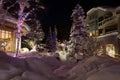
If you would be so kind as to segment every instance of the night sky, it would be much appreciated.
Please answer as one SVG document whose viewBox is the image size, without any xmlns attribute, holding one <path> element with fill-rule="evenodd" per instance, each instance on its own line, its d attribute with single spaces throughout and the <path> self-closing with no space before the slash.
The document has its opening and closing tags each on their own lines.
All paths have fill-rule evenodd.
<svg viewBox="0 0 120 80">
<path fill-rule="evenodd" d="M 83 8 L 85 12 L 86 12 L 93 7 L 102 6 L 106 6 L 115 7 L 120 5 L 119 0 L 42 0 L 43 5 L 46 7 L 44 11 L 42 13 L 40 17 L 40 20 L 43 27 L 44 32 L 47 34 L 48 34 L 48 27 L 52 26 L 51 27 L 53 28 L 55 24 L 58 30 L 58 36 L 57 36 L 59 40 L 64 41 L 62 40 L 67 40 L 69 39 L 69 35 L 72 22 L 72 19 L 70 17 L 72 13 L 72 8 L 73 10 L 76 4 L 80 4 Z"/>
</svg>

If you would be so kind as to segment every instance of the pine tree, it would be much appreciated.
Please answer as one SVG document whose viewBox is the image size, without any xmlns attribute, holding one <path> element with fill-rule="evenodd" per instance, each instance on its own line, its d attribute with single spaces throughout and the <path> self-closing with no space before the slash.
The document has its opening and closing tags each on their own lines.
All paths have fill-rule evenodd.
<svg viewBox="0 0 120 80">
<path fill-rule="evenodd" d="M 77 4 L 74 10 L 73 11 L 73 12 L 71 16 L 73 19 L 73 24 L 71 30 L 70 39 L 69 43 L 70 45 L 68 47 L 70 51 L 70 54 L 75 57 L 75 55 L 77 59 L 79 54 L 79 59 L 82 55 L 82 58 L 84 58 L 91 55 L 92 54 L 91 50 L 92 52 L 92 48 L 93 46 L 92 45 L 94 41 L 93 40 L 89 35 L 87 32 L 86 28 L 85 17 L 83 8 L 79 5 Z"/>
<path fill-rule="evenodd" d="M 54 27 L 54 31 L 52 33 L 52 42 L 53 40 L 52 47 L 53 47 L 52 51 L 55 52 L 56 52 L 57 48 L 56 45 L 57 47 L 57 31 L 56 27 Z"/>
<path fill-rule="evenodd" d="M 47 36 L 46 43 L 47 47 L 51 53 L 55 53 L 57 49 L 56 44 L 57 46 L 57 30 L 55 26 L 52 31 L 51 27 L 49 27 L 49 32 Z"/>
<path fill-rule="evenodd" d="M 28 41 L 28 43 L 32 48 L 35 47 L 36 47 L 37 52 L 38 51 L 41 51 L 42 45 L 43 45 L 42 42 L 43 39 L 45 34 L 44 33 L 41 25 L 39 21 L 37 20 L 36 19 L 35 23 L 30 26 L 31 30 L 31 31 L 24 36 L 22 36 L 23 41 L 21 42 L 23 43 L 27 43 Z M 26 45 L 24 44 L 21 46 L 23 47 Z"/>
<path fill-rule="evenodd" d="M 52 39 L 51 27 L 49 27 L 49 29 L 46 40 L 46 47 L 49 51 L 50 53 L 51 51 Z"/>
</svg>

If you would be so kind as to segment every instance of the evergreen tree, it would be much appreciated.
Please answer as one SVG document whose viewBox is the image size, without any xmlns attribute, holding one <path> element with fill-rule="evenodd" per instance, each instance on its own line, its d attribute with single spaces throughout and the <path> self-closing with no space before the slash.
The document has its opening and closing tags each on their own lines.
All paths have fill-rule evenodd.
<svg viewBox="0 0 120 80">
<path fill-rule="evenodd" d="M 32 47 L 30 48 L 36 47 L 37 52 L 38 51 L 42 51 L 41 50 L 43 47 L 42 41 L 44 37 L 45 34 L 44 33 L 41 25 L 39 21 L 37 19 L 35 23 L 34 23 L 30 26 L 31 30 L 31 31 L 24 36 L 22 38 L 23 41 L 22 44 L 23 42 L 22 47 L 26 46 L 24 43 L 28 44 Z"/>
<path fill-rule="evenodd" d="M 56 27 L 54 27 L 54 31 L 52 33 L 52 42 L 53 40 L 52 47 L 53 48 L 52 51 L 55 52 L 56 52 L 57 48 L 56 45 L 57 47 L 57 31 Z"/>
<path fill-rule="evenodd" d="M 79 5 L 77 4 L 74 10 L 73 11 L 72 15 L 71 16 L 73 19 L 73 24 L 71 30 L 70 39 L 69 44 L 71 45 L 68 46 L 70 54 L 75 57 L 78 58 L 79 56 L 79 59 L 81 55 L 82 57 L 80 58 L 84 58 L 91 55 L 92 53 L 92 49 L 93 45 L 92 45 L 94 41 L 93 40 L 89 35 L 87 32 L 86 28 L 85 17 L 83 8 Z"/>
<path fill-rule="evenodd" d="M 52 47 L 52 34 L 51 27 L 49 27 L 49 31 L 47 35 L 46 42 L 46 47 L 49 51 L 50 53 L 52 49 L 51 45 Z"/>
<path fill-rule="evenodd" d="M 49 32 L 47 36 L 46 42 L 47 48 L 48 48 L 50 52 L 55 53 L 57 48 L 56 46 L 57 40 L 57 30 L 55 26 L 52 31 L 51 27 L 49 27 Z"/>
</svg>

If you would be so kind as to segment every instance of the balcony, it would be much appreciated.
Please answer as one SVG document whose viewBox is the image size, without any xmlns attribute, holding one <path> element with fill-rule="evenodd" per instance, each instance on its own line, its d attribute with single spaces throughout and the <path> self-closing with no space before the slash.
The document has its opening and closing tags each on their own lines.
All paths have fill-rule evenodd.
<svg viewBox="0 0 120 80">
<path fill-rule="evenodd" d="M 117 17 L 113 16 L 108 18 L 107 18 L 103 20 L 100 22 L 98 22 L 98 27 L 99 25 L 98 29 L 101 29 L 108 26 L 108 25 L 113 24 L 116 22 L 115 19 Z"/>
<path fill-rule="evenodd" d="M 111 36 L 118 35 L 118 32 L 113 32 L 108 34 L 102 35 L 101 34 L 98 38 L 98 39 Z"/>
</svg>

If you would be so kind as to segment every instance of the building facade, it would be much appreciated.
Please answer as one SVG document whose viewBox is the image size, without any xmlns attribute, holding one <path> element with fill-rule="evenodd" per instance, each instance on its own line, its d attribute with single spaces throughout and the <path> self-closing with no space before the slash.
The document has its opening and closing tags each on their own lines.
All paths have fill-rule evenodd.
<svg viewBox="0 0 120 80">
<path fill-rule="evenodd" d="M 120 7 L 115 8 L 101 7 L 98 7 L 90 9 L 87 13 L 87 19 L 88 29 L 90 36 L 92 36 L 98 40 L 98 41 L 102 41 L 104 46 L 104 48 L 107 54 L 113 57 L 117 54 L 120 54 L 120 36 L 119 38 L 120 32 Z"/>
<path fill-rule="evenodd" d="M 16 19 L 12 17 L 8 14 L 4 14 L 5 12 L 6 11 L 2 10 L 0 12 L 0 50 L 7 52 L 16 52 L 17 41 L 16 37 L 17 23 L 17 19 Z M 22 31 L 22 35 L 30 30 L 27 24 L 24 23 L 23 26 Z M 20 46 L 21 48 L 21 45 Z"/>
</svg>

